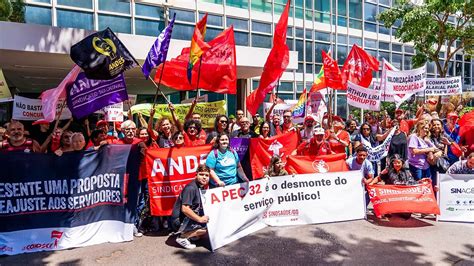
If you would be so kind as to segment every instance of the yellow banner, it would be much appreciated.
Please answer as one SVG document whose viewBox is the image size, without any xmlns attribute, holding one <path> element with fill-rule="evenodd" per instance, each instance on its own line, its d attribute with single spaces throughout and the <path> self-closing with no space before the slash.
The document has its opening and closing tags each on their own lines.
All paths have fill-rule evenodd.
<svg viewBox="0 0 474 266">
<path fill-rule="evenodd" d="M 13 100 L 12 96 L 5 79 L 5 78 L 1 68 L 0 71 L 0 102 L 4 102 L 11 101 Z"/>
<path fill-rule="evenodd" d="M 197 103 L 194 112 L 199 113 L 201 116 L 202 128 L 213 128 L 215 119 L 218 114 L 226 114 L 227 105 L 225 99 L 220 101 L 211 102 L 205 103 Z M 167 104 L 156 104 L 155 107 L 155 118 L 160 119 L 163 117 L 168 117 L 171 121 L 171 114 L 169 108 Z M 132 114 L 140 113 L 145 116 L 149 116 L 152 105 L 151 103 L 141 104 L 135 105 L 131 107 Z M 174 104 L 176 114 L 179 120 L 183 122 L 186 115 L 190 108 L 191 104 L 190 103 L 186 104 Z"/>
</svg>

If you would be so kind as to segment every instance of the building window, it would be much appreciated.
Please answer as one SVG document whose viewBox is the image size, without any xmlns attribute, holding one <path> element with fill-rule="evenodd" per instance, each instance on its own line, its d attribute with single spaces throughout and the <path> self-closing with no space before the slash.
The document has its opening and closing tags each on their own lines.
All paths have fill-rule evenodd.
<svg viewBox="0 0 474 266">
<path fill-rule="evenodd" d="M 103 30 L 109 27 L 115 32 L 126 33 L 131 33 L 131 19 L 127 17 L 123 17 L 99 14 L 99 30 Z"/>
<path fill-rule="evenodd" d="M 248 0 L 227 0 L 226 3 L 226 5 L 235 7 L 240 8 L 244 8 L 244 9 L 248 8 Z"/>
<path fill-rule="evenodd" d="M 234 29 L 237 30 L 248 30 L 249 28 L 248 24 L 248 20 L 239 19 L 237 18 L 227 17 L 226 20 L 226 24 L 228 28 L 230 25 L 234 25 Z"/>
<path fill-rule="evenodd" d="M 318 32 L 315 32 L 315 39 L 321 41 L 329 42 L 331 41 L 330 38 L 330 33 L 320 32 L 316 31 Z"/>
<path fill-rule="evenodd" d="M 184 24 L 175 23 L 173 30 L 172 38 L 176 39 L 185 40 L 189 40 L 192 38 L 194 31 L 194 25 L 190 25 Z"/>
<path fill-rule="evenodd" d="M 408 70 L 411 69 L 412 63 L 412 56 L 405 55 L 404 58 L 404 70 Z"/>
<path fill-rule="evenodd" d="M 298 61 L 303 61 L 304 59 L 304 45 L 302 40 L 296 40 L 296 50 L 298 53 Z"/>
<path fill-rule="evenodd" d="M 362 21 L 351 19 L 349 21 L 349 27 L 352 28 L 362 30 Z"/>
<path fill-rule="evenodd" d="M 313 58 L 312 53 L 313 50 L 312 43 L 311 41 L 306 41 L 305 44 L 305 53 L 306 51 L 305 58 L 306 62 L 313 62 Z"/>
<path fill-rule="evenodd" d="M 414 48 L 411 46 L 404 46 L 405 53 L 409 53 L 414 54 Z"/>
<path fill-rule="evenodd" d="M 193 11 L 189 11 L 177 9 L 169 9 L 170 17 L 173 17 L 176 12 L 176 20 L 181 21 L 195 23 L 195 14 Z"/>
<path fill-rule="evenodd" d="M 252 30 L 256 32 L 267 33 L 271 34 L 271 24 L 256 21 L 252 21 Z"/>
<path fill-rule="evenodd" d="M 362 0 L 350 0 L 349 3 L 349 17 L 358 19 L 362 19 Z"/>
<path fill-rule="evenodd" d="M 164 22 L 141 19 L 135 19 L 135 34 L 140 35 L 154 36 L 158 36 L 163 29 L 164 29 Z"/>
<path fill-rule="evenodd" d="M 348 53 L 348 49 L 347 46 L 343 46 L 339 45 L 337 47 L 337 61 L 339 65 L 343 65 L 346 59 Z"/>
<path fill-rule="evenodd" d="M 234 34 L 236 45 L 247 46 L 249 45 L 249 34 L 245 32 L 243 32 L 235 31 Z"/>
<path fill-rule="evenodd" d="M 90 0 L 57 0 L 57 4 L 60 5 L 71 6 L 83 8 L 92 9 L 92 1 Z"/>
<path fill-rule="evenodd" d="M 377 8 L 377 6 L 373 4 L 365 3 L 364 8 L 364 17 L 365 21 L 376 22 Z"/>
<path fill-rule="evenodd" d="M 252 0 L 251 3 L 252 12 L 253 11 L 257 11 L 267 13 L 271 13 L 272 9 L 272 5 L 270 1 L 264 0 Z"/>
<path fill-rule="evenodd" d="M 298 38 L 303 38 L 304 36 L 304 29 L 302 28 L 295 28 L 295 37 Z"/>
<path fill-rule="evenodd" d="M 322 51 L 328 53 L 329 50 L 331 46 L 329 45 L 331 44 L 316 43 L 315 46 L 315 62 L 320 63 L 318 62 L 322 62 Z M 334 57 L 332 54 L 331 56 L 334 58 Z"/>
<path fill-rule="evenodd" d="M 379 49 L 384 50 L 390 50 L 390 43 L 379 41 Z"/>
<path fill-rule="evenodd" d="M 401 69 L 402 69 L 403 58 L 401 54 L 399 54 L 393 53 L 392 56 L 392 63 L 396 68 Z"/>
<path fill-rule="evenodd" d="M 93 14 L 91 13 L 67 10 L 57 9 L 57 26 L 62 27 L 76 28 L 80 28 L 88 30 L 92 30 L 94 29 L 93 20 Z"/>
<path fill-rule="evenodd" d="M 364 25 L 364 29 L 367 31 L 373 32 L 377 32 L 377 25 L 373 23 L 371 23 L 365 22 Z"/>
<path fill-rule="evenodd" d="M 324 13 L 330 13 L 330 0 L 314 0 L 314 9 L 318 11 L 320 11 Z M 307 0 L 305 1 L 309 1 L 311 0 Z"/>
<path fill-rule="evenodd" d="M 222 0 L 203 0 L 201 1 L 211 3 L 218 4 L 222 4 L 223 3 Z"/>
<path fill-rule="evenodd" d="M 155 6 L 140 4 L 136 3 L 135 6 L 135 14 L 139 16 L 145 16 L 158 19 L 164 19 L 164 12 L 163 8 Z"/>
<path fill-rule="evenodd" d="M 129 1 L 109 0 L 99 0 L 99 10 L 115 12 L 127 14 L 130 14 L 130 3 Z"/>
<path fill-rule="evenodd" d="M 210 14 L 208 14 L 207 23 L 207 25 L 222 27 L 223 25 L 223 20 L 222 16 Z M 201 19 L 205 14 L 206 13 L 199 13 L 199 18 Z"/>
<path fill-rule="evenodd" d="M 362 47 L 362 38 L 359 37 L 349 36 L 349 45 L 357 44 L 358 46 Z"/>
<path fill-rule="evenodd" d="M 267 48 L 271 48 L 272 40 L 271 36 L 256 34 L 252 34 L 252 46 L 254 47 Z"/>
<path fill-rule="evenodd" d="M 337 43 L 340 44 L 346 45 L 347 43 L 347 35 L 343 35 L 339 34 L 338 36 L 337 34 Z"/>
<path fill-rule="evenodd" d="M 205 39 L 206 42 L 210 41 L 216 37 L 216 36 L 222 32 L 222 29 L 219 29 L 207 27 L 205 38 Z"/>
<path fill-rule="evenodd" d="M 379 61 L 383 61 L 381 60 L 384 59 L 389 62 L 391 61 L 390 58 L 390 54 L 389 52 L 385 52 L 379 51 Z"/>
<path fill-rule="evenodd" d="M 315 12 L 314 15 L 315 22 L 326 23 L 330 24 L 330 14 L 318 12 Z"/>
<path fill-rule="evenodd" d="M 27 5 L 26 8 L 25 15 L 25 19 L 26 23 L 36 24 L 47 25 L 52 25 L 51 8 L 34 6 Z"/>
<path fill-rule="evenodd" d="M 364 39 L 364 43 L 366 48 L 372 48 L 376 49 L 377 47 L 377 40 L 368 39 Z"/>
<path fill-rule="evenodd" d="M 398 52 L 402 52 L 402 46 L 403 45 L 399 44 L 392 43 L 392 50 Z"/>
</svg>

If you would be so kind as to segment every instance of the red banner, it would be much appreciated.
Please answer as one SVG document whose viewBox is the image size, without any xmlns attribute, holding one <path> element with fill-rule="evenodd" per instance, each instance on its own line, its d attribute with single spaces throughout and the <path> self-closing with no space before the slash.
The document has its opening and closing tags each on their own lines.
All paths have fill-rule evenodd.
<svg viewBox="0 0 474 266">
<path fill-rule="evenodd" d="M 150 204 L 151 214 L 155 216 L 167 216 L 171 215 L 172 209 L 175 202 L 185 185 L 194 180 L 197 168 L 200 163 L 205 163 L 207 156 L 211 150 L 211 145 L 205 145 L 203 146 L 177 148 L 168 148 L 148 149 L 146 154 L 145 163 L 145 170 L 142 169 L 141 173 L 146 172 L 148 180 L 148 185 L 150 200 Z"/>
<path fill-rule="evenodd" d="M 411 213 L 434 214 L 440 214 L 440 211 L 434 195 L 431 182 L 411 186 L 387 185 L 375 185 L 367 186 L 367 190 L 369 194 L 376 216 L 379 217 L 385 214 L 398 213 Z"/>
<path fill-rule="evenodd" d="M 250 141 L 250 158 L 251 162 L 252 172 L 253 179 L 258 179 L 263 177 L 265 169 L 269 166 L 271 157 L 275 154 L 280 155 L 284 163 L 286 160 L 286 156 L 291 154 L 292 151 L 297 148 L 298 140 L 298 135 L 294 130 L 285 134 L 275 136 L 267 140 L 262 139 L 258 138 L 252 138 Z"/>
<path fill-rule="evenodd" d="M 338 172 L 349 171 L 348 167 L 345 161 L 346 155 L 342 153 L 340 154 L 329 155 L 315 156 L 288 156 L 285 168 L 290 174 L 300 174 L 317 173 Z"/>
</svg>

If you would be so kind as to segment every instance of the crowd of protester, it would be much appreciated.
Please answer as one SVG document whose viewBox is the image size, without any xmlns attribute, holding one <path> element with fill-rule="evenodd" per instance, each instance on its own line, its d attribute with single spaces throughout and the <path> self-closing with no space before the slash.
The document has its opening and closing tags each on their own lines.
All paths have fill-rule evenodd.
<svg viewBox="0 0 474 266">
<path fill-rule="evenodd" d="M 365 184 L 380 184 L 411 185 L 431 179 L 436 190 L 436 177 L 438 173 L 463 174 L 474 174 L 474 144 L 459 136 L 458 113 L 452 112 L 442 115 L 427 113 L 421 105 L 415 117 L 407 117 L 404 110 L 396 109 L 393 115 L 386 112 L 366 113 L 360 124 L 355 120 L 325 115 L 322 121 L 318 121 L 312 116 L 306 116 L 302 124 L 293 123 L 291 111 L 285 111 L 282 115 L 272 114 L 276 101 L 262 119 L 258 114 L 252 117 L 252 121 L 244 115 L 244 110 L 237 110 L 236 115 L 216 114 L 213 128 L 204 129 L 201 123 L 200 114 L 193 111 L 197 101 L 194 101 L 183 122 L 177 118 L 173 105 L 169 106 L 171 118 L 154 119 L 155 111 L 151 110 L 148 122 L 140 115 L 135 117 L 136 124 L 133 120 L 111 123 L 100 119 L 91 130 L 89 120 L 75 121 L 71 120 L 59 126 L 55 122 L 34 124 L 26 130 L 24 124 L 19 121 L 12 121 L 0 128 L 0 152 L 26 152 L 53 153 L 59 157 L 66 153 L 87 150 L 96 150 L 106 144 L 130 144 L 138 147 L 143 155 L 148 148 L 190 147 L 212 143 L 213 147 L 207 158 L 206 164 L 198 167 L 196 181 L 188 184 L 179 198 L 173 211 L 173 219 L 151 217 L 149 211 L 146 180 L 143 181 L 136 235 L 140 237 L 144 231 L 160 228 L 168 228 L 168 220 L 171 227 L 181 233 L 176 242 L 187 248 L 195 247 L 189 240 L 201 236 L 209 217 L 203 215 L 200 200 L 196 193 L 197 189 L 207 187 L 214 188 L 252 180 L 252 176 L 247 176 L 237 153 L 230 145 L 230 138 L 257 138 L 268 139 L 274 136 L 292 131 L 298 132 L 299 144 L 291 155 L 311 155 L 315 156 L 345 153 L 347 166 L 352 170 L 362 170 Z M 391 130 L 395 129 L 389 144 L 388 156 L 377 162 L 367 161 L 369 150 L 384 142 L 390 134 Z M 288 174 L 280 157 L 273 156 L 264 175 L 269 178 Z"/>
</svg>

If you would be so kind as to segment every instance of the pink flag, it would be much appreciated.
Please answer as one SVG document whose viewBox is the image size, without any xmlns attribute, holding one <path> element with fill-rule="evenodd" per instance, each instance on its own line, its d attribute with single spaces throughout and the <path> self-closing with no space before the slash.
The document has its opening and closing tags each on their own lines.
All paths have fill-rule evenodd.
<svg viewBox="0 0 474 266">
<path fill-rule="evenodd" d="M 43 108 L 42 109 L 43 115 L 45 121 L 51 122 L 55 119 L 56 113 L 57 104 L 59 99 L 66 99 L 66 88 L 72 84 L 73 84 L 81 70 L 79 66 L 75 65 L 74 67 L 63 80 L 58 86 L 58 87 L 44 91 L 40 96 Z"/>
</svg>

